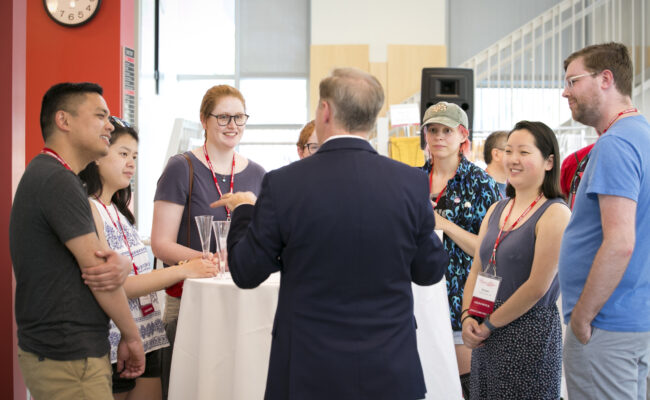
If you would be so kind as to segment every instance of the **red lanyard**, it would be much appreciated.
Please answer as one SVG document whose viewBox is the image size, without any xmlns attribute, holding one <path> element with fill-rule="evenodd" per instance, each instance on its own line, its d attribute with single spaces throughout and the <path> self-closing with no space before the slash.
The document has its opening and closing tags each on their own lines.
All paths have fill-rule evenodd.
<svg viewBox="0 0 650 400">
<path fill-rule="evenodd" d="M 614 123 L 619 117 L 625 114 L 636 112 L 638 112 L 637 108 L 629 108 L 631 109 L 627 109 L 620 112 L 615 116 L 601 134 L 605 134 L 607 131 Z"/>
<path fill-rule="evenodd" d="M 204 143 L 203 149 L 206 160 L 213 177 L 214 183 L 217 189 L 220 199 L 223 195 L 218 183 L 214 169 L 208 155 L 206 144 Z M 229 193 L 233 193 L 234 189 L 234 182 L 235 160 L 235 154 L 233 154 L 232 166 L 231 170 L 230 189 Z M 230 216 L 231 212 L 228 208 L 224 206 L 226 210 L 227 216 L 227 220 L 230 220 Z"/>
<path fill-rule="evenodd" d="M 104 208 L 115 228 L 120 230 L 123 236 L 124 242 L 126 245 L 132 260 L 132 264 L 134 269 L 135 275 L 138 275 L 138 270 L 136 265 L 134 259 L 125 231 L 121 223 L 121 219 L 120 219 L 118 211 L 114 204 L 112 204 L 115 211 L 118 223 L 115 222 L 109 212 L 105 204 L 96 196 L 95 197 L 96 199 Z M 117 227 L 119 223 L 119 228 Z"/>
<path fill-rule="evenodd" d="M 436 205 L 434 208 L 436 208 L 442 196 L 445 192 L 447 188 L 447 184 L 445 184 L 445 185 L 441 191 L 439 193 L 435 201 Z M 430 192 L 432 189 L 433 166 L 432 168 L 429 176 L 429 180 Z"/>
<path fill-rule="evenodd" d="M 71 171 L 73 170 L 71 168 L 67 162 L 60 157 L 55 151 L 49 148 L 45 147 L 41 150 L 41 154 L 46 154 L 54 158 L 60 163 L 67 169 Z"/>
<path fill-rule="evenodd" d="M 508 220 L 515 205 L 516 197 L 514 198 L 510 209 L 499 232 L 494 245 L 492 254 L 489 261 L 489 264 L 496 265 L 495 257 L 496 251 L 499 245 L 507 236 L 517 225 L 522 218 L 529 213 L 532 208 L 536 205 L 543 195 L 541 192 L 538 196 L 528 207 L 517 219 L 506 233 L 501 237 Z"/>
</svg>

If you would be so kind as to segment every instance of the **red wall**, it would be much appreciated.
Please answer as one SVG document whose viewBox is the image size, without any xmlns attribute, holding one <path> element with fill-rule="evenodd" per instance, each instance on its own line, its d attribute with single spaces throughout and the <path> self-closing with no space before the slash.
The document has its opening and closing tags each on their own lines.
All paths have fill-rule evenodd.
<svg viewBox="0 0 650 400">
<path fill-rule="evenodd" d="M 104 0 L 98 13 L 88 24 L 75 28 L 67 28 L 57 24 L 46 15 L 42 0 L 0 0 L 0 66 L 0 158 L 0 199 L 0 386 L 3 399 L 25 399 L 26 392 L 16 359 L 16 330 L 13 312 L 13 295 L 15 288 L 8 245 L 8 224 L 13 193 L 26 164 L 39 152 L 43 145 L 39 122 L 40 105 L 43 94 L 53 84 L 66 81 L 93 81 L 103 86 L 105 98 L 113 115 L 121 115 L 121 62 L 122 46 L 134 47 L 134 22 L 135 0 Z"/>
</svg>

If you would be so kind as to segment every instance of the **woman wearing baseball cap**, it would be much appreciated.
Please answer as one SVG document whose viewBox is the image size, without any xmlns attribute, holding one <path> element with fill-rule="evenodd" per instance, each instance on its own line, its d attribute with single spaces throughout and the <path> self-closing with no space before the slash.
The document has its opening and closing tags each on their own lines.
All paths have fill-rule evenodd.
<svg viewBox="0 0 650 400">
<path fill-rule="evenodd" d="M 471 353 L 471 349 L 463 345 L 461 320 L 463 316 L 462 305 L 463 289 L 471 266 L 475 250 L 478 246 L 478 233 L 483 218 L 489 207 L 500 199 L 497 183 L 483 170 L 466 159 L 466 155 L 470 148 L 467 114 L 455 103 L 440 102 L 426 109 L 421 129 L 426 138 L 426 148 L 431 157 L 422 168 L 429 176 L 430 193 L 435 215 L 435 228 L 444 231 L 443 242 L 448 253 L 450 261 L 445 274 L 447 282 L 448 298 L 457 359 L 464 397 L 468 399 Z"/>
</svg>

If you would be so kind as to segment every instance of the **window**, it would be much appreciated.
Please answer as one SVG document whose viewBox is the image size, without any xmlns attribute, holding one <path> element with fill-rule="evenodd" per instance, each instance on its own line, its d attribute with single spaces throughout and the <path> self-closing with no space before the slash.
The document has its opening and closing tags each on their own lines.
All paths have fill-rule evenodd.
<svg viewBox="0 0 650 400">
<path fill-rule="evenodd" d="M 175 119 L 182 118 L 199 123 L 200 103 L 206 90 L 217 84 L 229 84 L 240 89 L 246 100 L 248 112 L 251 116 L 238 151 L 270 171 L 297 159 L 296 144 L 301 127 L 308 121 L 308 88 L 310 29 L 310 2 L 306 0 L 277 0 L 272 2 L 261 0 L 160 0 L 159 21 L 159 93 L 155 92 L 156 84 L 153 69 L 154 30 L 155 10 L 152 2 L 140 2 L 140 19 L 138 117 L 140 136 L 140 152 L 136 196 L 136 212 L 140 231 L 149 234 L 156 181 L 167 161 L 165 157 Z"/>
</svg>

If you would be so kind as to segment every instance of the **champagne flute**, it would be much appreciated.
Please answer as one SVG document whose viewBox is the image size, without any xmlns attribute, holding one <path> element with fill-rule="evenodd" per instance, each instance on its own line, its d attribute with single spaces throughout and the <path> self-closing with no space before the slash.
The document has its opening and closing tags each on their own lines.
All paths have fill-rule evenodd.
<svg viewBox="0 0 650 400">
<path fill-rule="evenodd" d="M 230 225 L 230 221 L 213 221 L 212 225 L 215 232 L 215 236 L 217 244 L 217 251 L 219 252 L 220 266 L 219 271 L 220 276 L 225 277 L 225 273 L 227 265 L 227 238 L 229 230 Z"/>
<path fill-rule="evenodd" d="M 202 249 L 204 259 L 209 259 L 210 253 L 210 244 L 212 231 L 211 228 L 211 224 L 213 217 L 212 215 L 205 215 L 201 216 L 195 216 L 196 223 L 200 238 Z"/>
</svg>

